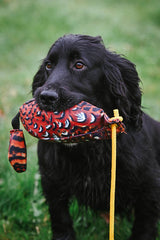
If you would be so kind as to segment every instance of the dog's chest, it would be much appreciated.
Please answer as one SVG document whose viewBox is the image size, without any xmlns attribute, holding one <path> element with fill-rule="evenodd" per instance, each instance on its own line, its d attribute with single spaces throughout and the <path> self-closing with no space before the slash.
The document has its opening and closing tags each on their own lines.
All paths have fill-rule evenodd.
<svg viewBox="0 0 160 240">
<path fill-rule="evenodd" d="M 106 202 L 109 194 L 110 184 L 110 150 L 105 149 L 103 144 L 96 145 L 92 145 L 83 149 L 81 148 L 74 152 L 74 155 L 72 151 L 70 162 L 71 161 L 70 183 L 72 195 L 73 195 L 78 199 L 79 203 L 100 210 L 106 208 Z M 103 205 L 104 202 L 104 207 Z"/>
</svg>

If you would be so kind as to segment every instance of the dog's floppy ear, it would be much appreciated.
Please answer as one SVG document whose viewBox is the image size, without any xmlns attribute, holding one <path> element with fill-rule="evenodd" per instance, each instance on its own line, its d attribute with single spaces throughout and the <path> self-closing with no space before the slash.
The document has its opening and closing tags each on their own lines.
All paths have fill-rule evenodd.
<svg viewBox="0 0 160 240">
<path fill-rule="evenodd" d="M 121 113 L 121 114 L 124 118 L 125 124 L 131 126 L 129 127 L 140 128 L 141 126 L 141 117 L 142 113 L 141 108 L 141 91 L 139 86 L 140 80 L 134 64 L 128 60 L 121 56 L 117 54 L 109 52 L 110 51 L 106 50 L 106 54 L 104 62 L 104 66 L 105 80 L 108 84 L 106 85 L 110 88 L 109 90 L 114 99 L 115 107 L 119 109 Z"/>
<path fill-rule="evenodd" d="M 32 88 L 32 95 L 34 95 L 34 93 L 37 88 L 42 86 L 45 82 L 47 77 L 44 64 L 42 63 L 39 69 L 35 75 L 33 79 Z"/>
</svg>

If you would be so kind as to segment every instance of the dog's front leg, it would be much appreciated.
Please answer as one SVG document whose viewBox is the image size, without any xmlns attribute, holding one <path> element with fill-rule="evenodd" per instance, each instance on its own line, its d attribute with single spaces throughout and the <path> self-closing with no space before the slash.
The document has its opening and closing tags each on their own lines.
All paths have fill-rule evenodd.
<svg viewBox="0 0 160 240">
<path fill-rule="evenodd" d="M 137 202 L 135 208 L 135 219 L 131 237 L 130 240 L 156 240 L 157 232 L 157 226 L 159 215 L 160 206 L 159 201 L 159 192 L 160 187 L 156 189 L 156 185 L 154 187 L 149 189 L 149 187 L 145 190 L 147 191 L 142 191 L 141 194 L 140 198 L 137 199 Z M 149 186 L 149 185 L 150 184 L 146 185 Z"/>
<path fill-rule="evenodd" d="M 49 206 L 49 210 L 51 222 L 52 232 L 53 232 L 53 236 L 52 240 L 75 240 L 75 234 L 72 225 L 72 220 L 69 213 L 68 200 L 68 199 L 64 197 L 64 193 L 61 192 L 58 186 L 56 186 L 50 182 L 46 185 L 46 178 L 44 184 L 43 177 L 42 178 L 42 185 L 44 194 L 46 198 L 47 202 Z"/>
<path fill-rule="evenodd" d="M 57 202 L 57 204 L 55 204 L 55 201 L 51 201 L 50 203 L 49 201 L 49 209 L 51 220 L 51 224 L 52 228 L 53 236 L 52 240 L 75 240 L 75 234 L 72 225 L 72 221 L 69 213 L 68 206 L 67 202 L 61 201 Z"/>
<path fill-rule="evenodd" d="M 131 238 L 130 236 L 129 240 L 156 240 L 157 233 L 157 229 L 156 227 L 157 223 L 157 219 L 151 218 L 149 220 L 149 216 L 136 216 L 136 217 L 133 228 Z"/>
<path fill-rule="evenodd" d="M 59 145 L 58 146 L 48 142 L 43 141 L 39 141 L 38 148 L 39 168 L 40 166 L 41 181 L 43 192 L 49 206 L 49 209 L 53 234 L 53 240 L 75 240 L 75 234 L 72 225 L 72 220 L 69 213 L 69 200 L 70 196 L 69 192 L 70 192 L 68 185 L 67 186 L 68 180 L 67 182 L 68 176 L 68 172 L 65 170 L 62 171 L 62 167 L 65 160 L 61 150 L 57 150 Z M 60 156 L 58 160 L 56 156 Z M 55 151 L 59 151 L 58 153 Z"/>
</svg>

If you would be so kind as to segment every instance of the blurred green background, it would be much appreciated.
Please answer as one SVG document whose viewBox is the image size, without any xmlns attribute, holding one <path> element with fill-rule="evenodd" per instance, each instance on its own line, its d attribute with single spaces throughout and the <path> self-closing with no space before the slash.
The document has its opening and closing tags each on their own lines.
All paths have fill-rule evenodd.
<svg viewBox="0 0 160 240">
<path fill-rule="evenodd" d="M 47 240 L 51 239 L 50 221 L 49 222 L 48 210 L 42 195 L 38 170 L 36 151 L 36 144 L 37 140 L 25 134 L 28 152 L 28 167 L 27 172 L 18 175 L 10 166 L 7 158 L 9 135 L 9 131 L 11 127 L 10 121 L 17 112 L 20 105 L 27 100 L 31 98 L 31 89 L 32 79 L 50 46 L 56 39 L 65 34 L 70 33 L 78 33 L 96 36 L 101 35 L 107 48 L 124 55 L 130 60 L 136 64 L 139 75 L 143 83 L 141 86 L 144 93 L 143 100 L 143 104 L 145 111 L 152 115 L 155 119 L 160 120 L 160 55 L 159 51 L 160 37 L 160 0 L 136 0 L 132 1 L 126 0 L 43 0 L 27 1 L 17 0 L 0 0 L 0 108 L 0 240 Z M 75 200 L 70 209 L 73 218 L 78 240 L 82 239 L 99 240 L 108 239 L 108 228 L 102 219 L 97 216 L 90 211 L 86 213 L 83 208 L 79 210 Z M 126 240 L 130 234 L 131 224 L 125 219 L 121 220 L 118 216 L 116 219 L 116 233 L 115 240 Z"/>
</svg>

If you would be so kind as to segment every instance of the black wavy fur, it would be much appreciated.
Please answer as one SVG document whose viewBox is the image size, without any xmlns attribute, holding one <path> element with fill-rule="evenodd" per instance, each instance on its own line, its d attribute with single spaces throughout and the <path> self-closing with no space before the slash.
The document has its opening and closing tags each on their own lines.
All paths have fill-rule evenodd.
<svg viewBox="0 0 160 240">
<path fill-rule="evenodd" d="M 134 64 L 123 57 L 106 49 L 102 41 L 101 37 L 94 37 L 83 35 L 66 35 L 55 42 L 51 47 L 47 55 L 34 78 L 32 87 L 33 95 L 41 108 L 46 110 L 61 111 L 71 107 L 83 100 L 102 108 L 110 117 L 113 116 L 113 109 L 117 107 L 124 119 L 127 134 L 118 135 L 117 164 L 116 205 L 116 213 L 122 214 L 126 212 L 134 211 L 134 223 L 130 240 L 155 240 L 157 233 L 157 224 L 160 213 L 160 123 L 154 120 L 144 113 L 141 108 L 141 91 L 139 86 L 140 80 Z M 54 240 L 74 240 L 75 236 L 70 215 L 68 209 L 70 200 L 74 195 L 80 204 L 91 207 L 95 211 L 100 213 L 109 212 L 111 153 L 110 141 L 103 141 L 83 143 L 72 145 L 67 145 L 42 141 L 38 141 L 38 149 L 39 165 L 40 169 L 43 191 L 49 206 Z"/>
</svg>

